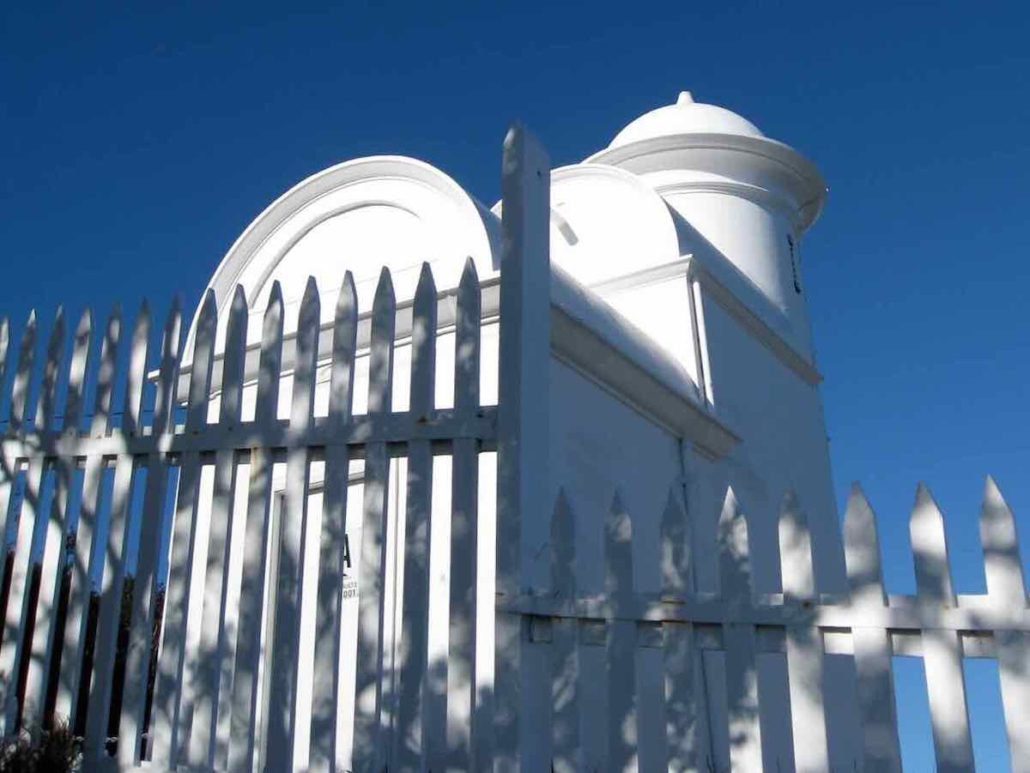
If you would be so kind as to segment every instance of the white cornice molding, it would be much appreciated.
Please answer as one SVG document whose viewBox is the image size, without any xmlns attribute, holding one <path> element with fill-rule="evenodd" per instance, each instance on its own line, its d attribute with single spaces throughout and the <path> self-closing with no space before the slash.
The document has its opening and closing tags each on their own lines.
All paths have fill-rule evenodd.
<svg viewBox="0 0 1030 773">
<path fill-rule="evenodd" d="M 790 342 L 738 298 L 736 294 L 711 273 L 705 266 L 695 259 L 690 259 L 686 274 L 688 279 L 696 280 L 707 295 L 741 324 L 747 332 L 804 381 L 813 386 L 817 386 L 823 381 L 823 376 L 809 360 L 796 350 Z"/>
<path fill-rule="evenodd" d="M 771 326 L 753 309 L 741 300 L 736 293 L 721 281 L 702 263 L 690 254 L 676 260 L 613 279 L 591 285 L 590 289 L 603 295 L 638 287 L 643 287 L 681 277 L 688 281 L 694 279 L 708 295 L 733 317 L 760 343 L 807 383 L 817 386 L 823 379 L 822 375 L 783 335 Z M 769 313 L 781 314 L 770 305 Z"/>
</svg>

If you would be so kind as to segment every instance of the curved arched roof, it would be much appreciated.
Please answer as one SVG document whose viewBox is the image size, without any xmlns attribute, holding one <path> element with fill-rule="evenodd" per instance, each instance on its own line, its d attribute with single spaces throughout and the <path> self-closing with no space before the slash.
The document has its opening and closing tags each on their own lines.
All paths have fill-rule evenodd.
<svg viewBox="0 0 1030 773">
<path fill-rule="evenodd" d="M 295 323 L 296 310 L 309 275 L 318 279 L 324 320 L 330 319 L 343 273 L 349 269 L 355 277 L 360 311 L 370 308 L 381 266 L 389 266 L 398 300 L 412 298 L 422 262 L 431 263 L 438 289 L 456 286 L 466 259 L 472 257 L 482 279 L 499 271 L 499 225 L 495 217 L 446 174 L 425 162 L 401 156 L 373 156 L 343 163 L 311 176 L 278 198 L 252 222 L 224 257 L 208 285 L 215 292 L 222 331 L 231 294 L 238 283 L 245 289 L 252 316 L 262 313 L 274 280 L 282 285 L 288 329 Z M 250 325 L 250 340 L 256 339 L 258 325 Z"/>
</svg>

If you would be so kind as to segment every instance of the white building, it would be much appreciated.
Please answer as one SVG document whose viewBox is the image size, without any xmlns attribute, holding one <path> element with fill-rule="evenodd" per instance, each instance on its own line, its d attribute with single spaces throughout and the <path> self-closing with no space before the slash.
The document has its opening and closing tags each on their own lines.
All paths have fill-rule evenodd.
<svg viewBox="0 0 1030 773">
<path fill-rule="evenodd" d="M 822 588 L 840 587 L 843 581 L 837 512 L 832 490 L 827 442 L 801 268 L 802 239 L 823 208 L 827 187 L 815 166 L 789 146 L 764 136 L 752 123 L 725 108 L 699 103 L 684 91 L 675 104 L 649 112 L 629 124 L 603 149 L 582 162 L 552 172 L 551 262 L 555 268 L 552 295 L 555 308 L 582 319 L 598 339 L 591 350 L 555 324 L 550 377 L 552 490 L 561 486 L 577 512 L 604 512 L 617 485 L 634 513 L 661 513 L 671 484 L 679 483 L 697 530 L 713 529 L 727 485 L 733 486 L 762 550 L 754 556 L 756 583 L 765 590 L 778 589 L 777 517 L 785 492 L 794 489 L 811 519 Z M 302 182 L 269 206 L 233 245 L 210 282 L 223 312 L 237 283 L 244 287 L 255 316 L 263 312 L 273 280 L 281 282 L 290 325 L 310 274 L 318 280 L 327 322 L 345 269 L 354 272 L 361 308 L 369 309 L 381 265 L 390 267 L 399 302 L 412 297 L 422 261 L 430 261 L 439 291 L 456 285 L 466 258 L 474 259 L 481 280 L 497 276 L 500 258 L 500 204 L 489 210 L 440 170 L 412 158 L 377 156 L 341 163 Z M 496 395 L 496 367 L 484 367 L 483 399 Z M 447 367 L 440 366 L 439 405 L 450 400 Z M 642 550 L 658 536 L 638 515 Z M 701 587 L 714 580 L 714 566 L 697 566 Z M 496 327 L 484 332 L 484 351 L 495 352 Z M 583 566 L 586 581 L 598 581 L 599 564 Z M 400 358 L 396 383 L 408 383 Z"/>
<path fill-rule="evenodd" d="M 800 263 L 801 241 L 825 202 L 825 185 L 812 163 L 736 114 L 682 95 L 676 103 L 642 115 L 587 161 L 552 171 L 542 149 L 520 128 L 505 140 L 501 205 L 488 210 L 441 171 L 411 158 L 373 157 L 340 164 L 300 183 L 258 216 L 219 265 L 182 349 L 180 311 L 172 309 L 157 349 L 146 306 L 129 329 L 116 310 L 103 328 L 84 312 L 65 358 L 65 320 L 59 314 L 40 359 L 33 314 L 16 349 L 0 318 L 0 403 L 9 406 L 8 429 L 0 441 L 0 506 L 9 539 L 0 604 L 0 729 L 6 734 L 55 712 L 83 732 L 87 769 L 319 771 L 901 770 L 892 657 L 923 658 L 937 762 L 941 770 L 973 770 L 963 658 L 996 658 L 1013 770 L 1030 771 L 1030 681 L 1026 669 L 1030 614 L 1015 519 L 990 479 L 980 519 L 987 593 L 958 595 L 952 586 L 943 516 L 921 486 L 910 522 L 917 593 L 886 593 L 874 514 L 857 487 L 839 526 Z M 63 417 L 57 414 L 58 382 L 67 384 Z M 112 722 L 117 723 L 116 765 L 109 757 Z"/>
<path fill-rule="evenodd" d="M 634 587 L 657 592 L 662 586 L 660 523 L 670 498 L 686 510 L 694 545 L 715 544 L 718 518 L 729 486 L 748 518 L 756 590 L 775 593 L 781 588 L 778 525 L 785 494 L 793 490 L 809 518 L 818 588 L 844 589 L 843 554 L 801 266 L 802 237 L 821 212 L 827 187 L 815 166 L 789 146 L 766 137 L 748 120 L 724 108 L 696 102 L 687 91 L 674 103 L 633 120 L 605 148 L 579 163 L 553 170 L 551 180 L 551 358 L 545 387 L 550 419 L 548 452 L 549 504 L 562 492 L 580 521 L 598 526 L 578 529 L 576 581 L 580 589 L 604 590 L 601 523 L 616 494 L 633 519 Z M 264 211 L 234 244 L 211 280 L 224 326 L 233 287 L 242 285 L 252 308 L 251 341 L 255 342 L 273 281 L 283 288 L 288 333 L 310 275 L 319 281 L 323 322 L 329 324 L 344 271 L 354 272 L 360 309 L 370 309 L 382 265 L 390 268 L 398 302 L 412 299 L 423 260 L 431 264 L 438 291 L 456 287 L 466 259 L 471 257 L 484 284 L 497 280 L 501 256 L 500 203 L 489 210 L 443 172 L 414 158 L 380 156 L 347 161 L 301 182 Z M 523 519 L 524 545 L 535 587 L 548 588 L 548 552 L 551 506 L 536 519 Z M 497 308 L 484 308 L 482 398 L 487 404 L 497 399 Z M 438 338 L 437 408 L 453 404 L 453 333 L 443 330 Z M 396 632 L 401 624 L 402 545 L 390 546 L 385 594 Z M 411 343 L 398 332 L 393 410 L 406 410 Z M 695 549 L 691 569 L 697 590 L 718 590 L 717 554 Z M 790 747 L 789 718 L 767 702 L 762 725 L 783 728 L 782 741 L 764 741 L 770 763 Z M 403 523 L 405 461 L 392 462 L 389 517 Z M 349 543 L 360 543 L 361 495 L 351 495 L 348 519 Z M 364 411 L 368 369 L 367 352 L 356 370 L 355 412 Z M 584 760 L 605 760 L 604 742 L 584 730 Z M 433 576 L 436 615 L 445 607 L 446 571 Z M 446 656 L 447 638 L 439 629 L 430 631 L 430 651 Z M 327 411 L 328 372 L 322 373 L 315 414 Z M 480 640 L 493 638 L 491 613 L 480 609 Z M 434 509 L 447 509 L 447 485 L 434 484 Z M 355 637 L 357 599 L 351 596 L 346 637 Z M 714 684 L 725 683 L 722 665 L 708 663 Z M 290 389 L 281 390 L 280 417 L 288 417 Z M 353 465 L 352 490 L 360 489 L 361 466 Z M 640 744 L 645 760 L 660 744 Z M 493 507 L 490 496 L 480 496 L 483 511 Z M 661 665 L 654 663 L 650 678 L 660 679 Z M 481 595 L 493 595 L 487 579 Z M 486 471 L 480 485 L 493 486 Z M 282 490 L 284 469 L 274 485 Z"/>
</svg>

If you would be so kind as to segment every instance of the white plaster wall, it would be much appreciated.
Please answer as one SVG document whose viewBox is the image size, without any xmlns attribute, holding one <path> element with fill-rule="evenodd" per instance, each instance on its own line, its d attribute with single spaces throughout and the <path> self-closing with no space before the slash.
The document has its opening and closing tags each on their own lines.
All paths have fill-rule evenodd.
<svg viewBox="0 0 1030 773">
<path fill-rule="evenodd" d="M 734 318 L 708 298 L 704 308 L 713 395 L 717 412 L 744 440 L 724 461 L 713 463 L 693 453 L 688 464 L 688 500 L 692 518 L 707 544 L 714 544 L 715 526 L 727 486 L 732 486 L 748 519 L 755 587 L 763 591 L 778 591 L 780 570 L 777 526 L 780 506 L 786 492 L 793 488 L 808 516 L 813 538 L 816 578 L 824 592 L 843 589 L 844 580 L 840 528 L 832 486 L 827 437 L 819 389 L 807 384 L 744 330 Z M 714 555 L 701 553 L 698 567 L 703 586 L 713 587 L 716 578 Z"/>
</svg>

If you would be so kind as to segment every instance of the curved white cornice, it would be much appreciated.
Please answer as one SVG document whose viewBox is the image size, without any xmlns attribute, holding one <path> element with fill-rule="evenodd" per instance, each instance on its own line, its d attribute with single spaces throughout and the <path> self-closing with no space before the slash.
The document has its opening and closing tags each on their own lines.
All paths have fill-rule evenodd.
<svg viewBox="0 0 1030 773">
<path fill-rule="evenodd" d="M 681 170 L 716 175 L 730 182 L 764 190 L 772 197 L 786 197 L 793 209 L 797 212 L 796 219 L 802 231 L 811 226 L 820 214 L 826 198 L 826 184 L 817 166 L 786 144 L 766 138 L 725 134 L 694 133 L 649 138 L 601 151 L 589 157 L 585 163 L 612 165 L 637 174 L 660 174 Z"/>
<path fill-rule="evenodd" d="M 482 278 L 497 273 L 500 251 L 497 219 L 450 177 L 427 163 L 401 156 L 374 156 L 342 163 L 307 178 L 274 201 L 248 227 L 228 251 L 210 281 L 220 312 L 226 308 L 236 284 L 243 286 L 252 310 L 262 307 L 272 279 L 303 282 L 308 274 L 334 277 L 331 287 L 320 282 L 320 292 L 334 294 L 345 271 L 351 269 L 359 283 L 359 297 L 363 295 L 362 279 L 371 284 L 381 265 L 392 261 L 383 257 L 379 242 L 398 238 L 397 230 L 413 229 L 411 252 L 389 266 L 397 273 L 409 273 L 424 260 L 431 262 L 441 289 L 453 278 L 455 285 L 466 258 L 473 257 Z M 319 228 L 332 228 L 348 215 L 367 218 L 357 234 L 346 230 L 342 239 L 325 231 L 313 247 L 310 237 Z M 373 231 L 376 218 L 390 224 L 389 233 Z M 296 265 L 285 265 L 288 255 Z M 287 304 L 292 299 L 286 287 Z M 304 242 L 301 254 L 295 251 Z"/>
</svg>

